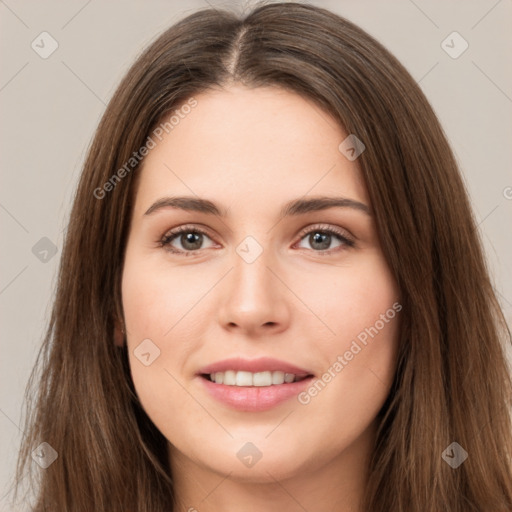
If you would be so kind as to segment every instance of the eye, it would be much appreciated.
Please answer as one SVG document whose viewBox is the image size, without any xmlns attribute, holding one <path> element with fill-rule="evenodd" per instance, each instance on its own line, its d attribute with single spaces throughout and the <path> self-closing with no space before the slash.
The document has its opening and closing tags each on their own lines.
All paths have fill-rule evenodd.
<svg viewBox="0 0 512 512">
<path fill-rule="evenodd" d="M 174 229 L 164 235 L 160 241 L 160 246 L 173 253 L 188 256 L 196 255 L 200 250 L 208 248 L 202 246 L 205 238 L 212 242 L 211 238 L 205 230 L 196 226 L 191 226 L 185 225 Z M 311 244 L 311 250 L 323 254 L 329 254 L 334 251 L 341 250 L 347 247 L 352 247 L 356 244 L 349 234 L 343 230 L 323 225 L 309 227 L 300 233 L 300 243 L 304 240 Z M 331 246 L 333 241 L 337 241 L 338 245 L 333 248 Z M 176 241 L 181 247 L 177 247 L 173 245 Z M 212 243 L 209 247 L 213 247 Z"/>
<path fill-rule="evenodd" d="M 338 250 L 342 250 L 347 247 L 354 247 L 355 243 L 353 239 L 343 230 L 332 227 L 320 225 L 321 226 L 313 226 L 312 228 L 308 228 L 300 233 L 302 243 L 303 239 L 309 243 L 313 251 L 325 254 L 329 254 L 334 251 Z M 331 246 L 333 240 L 338 242 L 338 245 L 333 248 Z"/>
<path fill-rule="evenodd" d="M 205 238 L 211 240 L 206 231 L 195 226 L 189 226 L 185 225 L 174 229 L 166 234 L 164 236 L 160 241 L 160 245 L 170 251 L 170 252 L 182 254 L 186 256 L 192 255 L 205 247 L 201 247 Z M 182 246 L 177 248 L 172 245 L 176 241 Z"/>
</svg>

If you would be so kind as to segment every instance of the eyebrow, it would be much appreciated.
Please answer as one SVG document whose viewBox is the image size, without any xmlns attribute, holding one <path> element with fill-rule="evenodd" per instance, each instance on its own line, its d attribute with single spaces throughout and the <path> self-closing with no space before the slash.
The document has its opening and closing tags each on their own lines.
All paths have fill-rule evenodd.
<svg viewBox="0 0 512 512">
<path fill-rule="evenodd" d="M 301 198 L 287 202 L 282 208 L 279 214 L 279 219 L 289 216 L 293 216 L 334 208 L 350 208 L 359 211 L 371 216 L 370 208 L 365 204 L 355 200 L 347 198 L 337 197 L 318 196 L 305 199 Z M 154 202 L 143 215 L 149 215 L 163 208 L 172 208 L 214 215 L 224 218 L 228 216 L 229 210 L 218 206 L 213 202 L 209 200 L 191 196 L 176 196 L 172 197 L 163 197 Z"/>
</svg>

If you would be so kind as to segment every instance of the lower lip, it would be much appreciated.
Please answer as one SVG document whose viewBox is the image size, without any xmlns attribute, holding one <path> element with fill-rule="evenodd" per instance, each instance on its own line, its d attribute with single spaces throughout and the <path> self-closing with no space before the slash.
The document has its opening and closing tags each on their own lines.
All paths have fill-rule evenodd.
<svg viewBox="0 0 512 512">
<path fill-rule="evenodd" d="M 295 397 L 309 385 L 314 378 L 311 376 L 297 382 L 275 385 L 258 387 L 254 386 L 250 387 L 232 386 L 217 384 L 201 376 L 199 377 L 206 389 L 213 398 L 231 407 L 240 411 L 251 412 L 258 412 L 268 410 L 291 398 Z"/>
</svg>

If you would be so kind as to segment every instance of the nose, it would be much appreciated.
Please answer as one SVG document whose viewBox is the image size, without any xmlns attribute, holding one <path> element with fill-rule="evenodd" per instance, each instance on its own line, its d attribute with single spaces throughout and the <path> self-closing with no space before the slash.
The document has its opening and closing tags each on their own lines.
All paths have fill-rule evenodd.
<svg viewBox="0 0 512 512">
<path fill-rule="evenodd" d="M 286 329 L 289 325 L 293 294 L 289 291 L 284 283 L 285 279 L 281 276 L 277 265 L 272 262 L 268 251 L 264 251 L 254 262 L 248 262 L 237 254 L 234 254 L 233 267 L 225 279 L 224 287 L 219 292 L 219 299 L 218 318 L 223 328 L 230 330 L 238 330 L 248 335 L 255 336 L 262 334 L 278 333 Z"/>
</svg>

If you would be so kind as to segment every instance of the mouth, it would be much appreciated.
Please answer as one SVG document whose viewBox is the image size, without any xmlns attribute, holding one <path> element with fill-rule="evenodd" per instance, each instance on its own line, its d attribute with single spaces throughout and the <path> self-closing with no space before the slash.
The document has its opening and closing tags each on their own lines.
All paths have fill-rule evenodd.
<svg viewBox="0 0 512 512">
<path fill-rule="evenodd" d="M 221 372 L 213 372 L 209 374 L 200 374 L 200 376 L 209 381 L 216 384 L 222 384 L 226 386 L 251 387 L 263 387 L 276 386 L 298 382 L 313 376 L 308 374 L 299 374 L 289 373 L 282 371 L 268 371 L 256 372 L 228 370 Z"/>
<path fill-rule="evenodd" d="M 314 374 L 309 371 L 285 362 L 267 358 L 262 358 L 255 360 L 244 360 L 240 357 L 215 363 L 203 368 L 197 374 L 204 390 L 215 400 L 232 409 L 247 412 L 262 412 L 273 408 L 284 402 L 294 398 L 314 380 Z"/>
</svg>

